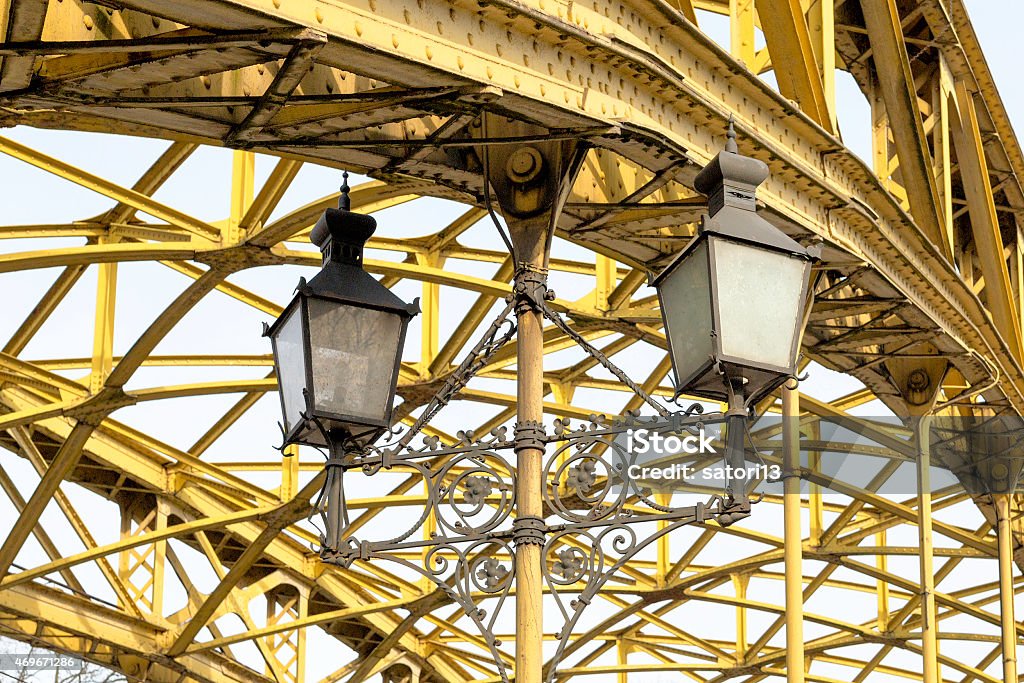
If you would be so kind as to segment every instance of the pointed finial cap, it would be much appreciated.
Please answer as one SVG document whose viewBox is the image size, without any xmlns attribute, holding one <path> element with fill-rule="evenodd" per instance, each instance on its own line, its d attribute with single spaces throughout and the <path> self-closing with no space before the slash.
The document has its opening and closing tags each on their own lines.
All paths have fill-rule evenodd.
<svg viewBox="0 0 1024 683">
<path fill-rule="evenodd" d="M 725 150 L 734 154 L 738 154 L 738 148 L 736 142 L 736 135 L 734 125 L 734 119 L 732 115 L 730 115 L 727 136 L 727 142 Z"/>
<path fill-rule="evenodd" d="M 736 139 L 734 123 L 730 116 L 726 147 L 704 168 L 698 173 L 694 180 L 694 186 L 697 191 L 709 197 L 709 212 L 712 216 L 726 205 L 752 211 L 756 210 L 756 189 L 767 177 L 769 172 L 766 164 L 759 160 L 739 154 Z"/>
<path fill-rule="evenodd" d="M 327 208 L 310 233 L 310 241 L 317 245 L 324 254 L 325 260 L 334 260 L 355 265 L 361 265 L 363 245 L 376 230 L 376 220 L 371 216 L 351 211 L 350 189 L 348 183 L 348 171 L 343 173 L 343 179 L 337 209 Z"/>
<path fill-rule="evenodd" d="M 347 171 L 343 171 L 343 182 L 340 188 L 340 192 L 338 208 L 347 211 L 351 210 L 350 188 L 348 182 L 348 177 L 349 175 Z"/>
</svg>

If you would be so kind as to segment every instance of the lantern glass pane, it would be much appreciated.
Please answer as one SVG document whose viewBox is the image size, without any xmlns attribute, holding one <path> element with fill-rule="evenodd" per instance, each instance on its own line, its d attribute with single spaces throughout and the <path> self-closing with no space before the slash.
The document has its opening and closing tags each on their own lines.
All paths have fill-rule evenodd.
<svg viewBox="0 0 1024 683">
<path fill-rule="evenodd" d="M 718 298 L 719 330 L 722 355 L 750 364 L 789 368 L 794 364 L 793 354 L 800 316 L 804 303 L 801 299 L 806 278 L 805 261 L 788 255 L 722 239 L 714 239 L 715 272 Z"/>
<path fill-rule="evenodd" d="M 658 293 L 666 327 L 666 334 L 670 341 L 674 366 L 680 382 L 686 382 L 708 362 L 713 353 L 710 284 L 708 264 L 708 246 L 706 241 L 693 249 L 689 254 L 660 284 Z"/>
<path fill-rule="evenodd" d="M 275 352 L 279 387 L 283 407 L 284 425 L 286 431 L 290 431 L 293 426 L 301 421 L 301 414 L 306 408 L 303 392 L 307 380 L 303 342 L 302 321 L 299 307 L 295 306 L 278 329 L 272 340 Z"/>
<path fill-rule="evenodd" d="M 395 367 L 402 335 L 402 317 L 395 313 L 353 306 L 323 299 L 312 298 L 307 301 L 309 306 L 313 385 L 316 412 L 382 421 L 389 417 Z"/>
</svg>

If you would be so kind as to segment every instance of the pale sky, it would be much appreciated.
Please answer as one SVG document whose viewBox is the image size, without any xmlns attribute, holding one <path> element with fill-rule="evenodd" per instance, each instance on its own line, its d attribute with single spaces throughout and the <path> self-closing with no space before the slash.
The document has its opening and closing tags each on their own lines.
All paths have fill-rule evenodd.
<svg viewBox="0 0 1024 683">
<path fill-rule="evenodd" d="M 7 224 L 62 222 L 97 215 L 111 206 L 108 200 L 8 157 L 0 156 L 1 198 Z M 266 316 L 219 295 L 210 295 L 158 348 L 156 353 L 267 353 L 270 347 L 258 332 Z M 18 128 L 0 132 L 129 187 L 165 147 L 165 142 L 124 138 L 116 142 L 101 137 Z M 1011 120 L 1024 126 L 1024 90 L 1020 86 L 1020 27 L 1024 26 L 1024 2 L 1017 0 L 966 0 Z M 151 264 L 125 264 L 120 267 L 115 353 L 122 353 L 160 310 L 185 284 L 185 279 L 164 267 Z M 209 221 L 221 220 L 227 213 L 226 183 L 230 177 L 231 152 L 204 148 L 155 197 Z M 90 355 L 95 272 L 93 268 L 25 352 L 27 359 Z M 120 411 L 116 417 L 185 448 L 238 398 L 230 395 L 182 400 L 179 413 L 157 404 Z M 280 457 L 269 446 L 277 443 L 278 404 L 276 395 L 267 396 L 205 456 L 210 460 L 271 459 Z M 395 237 L 432 233 L 460 214 L 465 208 L 430 200 L 391 209 L 378 215 L 381 235 Z M 5 316 L 0 321 L 0 339 L 6 340 L 56 275 L 55 269 L 2 275 L 4 291 L 19 294 L 7 297 Z M 870 159 L 870 121 L 862 94 L 853 90 L 850 76 L 840 73 L 838 77 L 839 118 L 845 142 L 863 158 Z M 275 213 L 275 217 L 335 190 L 340 179 L 336 171 L 305 166 Z M 128 388 L 182 383 L 211 378 L 262 377 L 267 368 L 182 371 L 146 367 L 137 374 Z M 243 273 L 231 278 L 280 303 L 286 302 L 302 269 L 274 268 Z M 100 544 L 116 541 L 115 509 L 70 485 L 63 488 L 91 514 L 110 515 L 110 523 L 92 525 Z M 52 504 L 42 519 L 64 552 L 73 553 L 82 548 Z M 857 387 L 856 381 L 819 370 L 809 383 L 817 395 L 838 395 Z M 20 458 L 1 455 L 5 467 L 28 497 L 38 479 Z M 443 328 L 449 329 L 474 296 L 446 289 L 447 303 Z M 585 295 L 589 280 L 564 276 L 554 285 L 563 299 Z M 654 365 L 651 355 L 635 354 L 620 361 L 633 376 L 641 377 Z M 483 225 L 467 234 L 468 243 L 496 245 L 492 227 Z M 10 239 L 0 244 L 0 253 L 42 248 L 44 243 Z M 193 579 L 202 590 L 211 590 L 217 578 L 199 562 Z M 18 562 L 28 565 L 46 560 L 31 538 Z M 722 38 L 722 19 L 701 14 L 701 23 L 717 40 Z M 338 665 L 311 657 L 310 681 Z M 80 576 L 87 586 L 107 586 L 98 573 L 84 567 Z M 397 291 L 407 301 L 420 294 L 419 285 L 404 282 Z M 591 261 L 586 251 L 562 243 L 560 254 Z M 493 268 L 460 265 L 461 272 L 488 278 Z M 260 157 L 257 167 L 260 182 L 268 175 L 274 161 Z M 0 517 L 10 519 L 14 512 L 8 501 L 0 496 Z M 466 418 L 467 410 L 460 404 L 454 418 L 446 417 L 446 427 Z M 416 324 L 409 333 L 411 357 L 419 344 Z M 576 395 L 583 403 L 600 395 L 582 390 Z M 311 648 L 332 645 L 311 635 Z M 577 351 L 555 357 L 566 364 Z M 491 410 L 470 409 L 483 420 Z M 596 610 L 584 618 L 589 621 L 600 618 Z M 274 479 L 254 480 L 275 487 Z M 738 543 L 735 551 L 740 555 L 747 549 Z M 753 526 L 775 522 L 750 520 Z M 626 398 L 616 397 L 616 409 Z M 244 646 L 236 650 L 254 656 Z M 114 598 L 99 589 L 101 598 Z"/>
</svg>

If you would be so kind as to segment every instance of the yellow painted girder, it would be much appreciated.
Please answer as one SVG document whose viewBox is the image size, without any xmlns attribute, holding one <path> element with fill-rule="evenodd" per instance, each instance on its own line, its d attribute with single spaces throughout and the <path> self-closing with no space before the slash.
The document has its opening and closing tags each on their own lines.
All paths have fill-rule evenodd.
<svg viewBox="0 0 1024 683">
<path fill-rule="evenodd" d="M 979 551 L 974 551 L 977 552 Z M 966 550 L 965 552 L 967 552 Z M 904 520 L 905 520 L 905 519 L 904 518 Z"/>
<path fill-rule="evenodd" d="M 930 155 L 919 108 L 917 95 L 899 15 L 894 0 L 865 0 L 863 7 L 865 20 L 875 63 L 883 69 L 895 69 L 895 77 L 879 78 L 878 85 L 894 135 L 894 142 L 899 158 L 901 180 L 907 194 L 915 220 L 945 256 L 951 259 L 953 246 L 948 242 Z"/>
<path fill-rule="evenodd" d="M 773 64 L 786 66 L 775 71 L 781 93 L 796 102 L 813 119 L 826 130 L 834 133 L 834 101 L 827 100 L 823 71 L 812 45 L 812 38 L 801 0 L 756 0 L 755 4 Z M 747 60 L 752 67 L 753 60 Z"/>
<path fill-rule="evenodd" d="M 145 212 L 206 240 L 217 240 L 220 232 L 208 224 L 162 204 L 142 193 L 121 187 L 100 177 L 77 168 L 9 139 L 0 137 L 0 151 L 30 164 L 111 198 L 119 202 Z"/>
</svg>

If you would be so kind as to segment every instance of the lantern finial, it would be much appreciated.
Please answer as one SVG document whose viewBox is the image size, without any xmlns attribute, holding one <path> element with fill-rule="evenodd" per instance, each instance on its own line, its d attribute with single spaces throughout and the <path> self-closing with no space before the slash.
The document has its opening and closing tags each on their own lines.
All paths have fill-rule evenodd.
<svg viewBox="0 0 1024 683">
<path fill-rule="evenodd" d="M 694 188 L 709 197 L 708 208 L 709 215 L 713 216 L 726 207 L 731 207 L 752 212 L 756 210 L 756 187 L 768 177 L 768 167 L 763 161 L 739 154 L 733 120 L 730 118 L 725 149 L 716 156 L 694 179 Z"/>
<path fill-rule="evenodd" d="M 348 182 L 348 177 L 349 175 L 347 171 L 343 171 L 343 182 L 340 188 L 339 204 L 338 208 L 342 210 L 349 211 L 351 210 L 350 188 Z"/>
<path fill-rule="evenodd" d="M 320 248 L 324 256 L 324 262 L 331 260 L 358 266 L 362 261 L 363 246 L 376 229 L 376 220 L 371 216 L 351 211 L 350 189 L 348 183 L 348 172 L 343 172 L 343 183 L 340 189 L 338 209 L 327 208 L 310 233 L 310 240 Z"/>
</svg>

